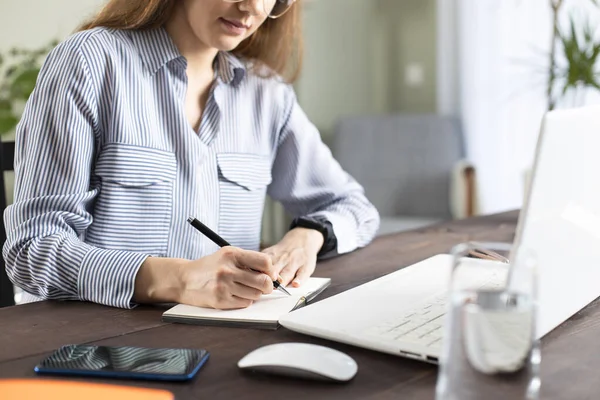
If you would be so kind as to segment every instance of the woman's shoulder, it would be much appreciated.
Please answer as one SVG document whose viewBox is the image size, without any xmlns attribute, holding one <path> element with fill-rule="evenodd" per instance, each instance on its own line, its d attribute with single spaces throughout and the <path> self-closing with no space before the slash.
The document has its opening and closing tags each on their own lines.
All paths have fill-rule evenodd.
<svg viewBox="0 0 600 400">
<path fill-rule="evenodd" d="M 249 79 L 254 81 L 258 84 L 265 86 L 280 87 L 285 87 L 289 86 L 289 85 L 282 76 L 268 66 L 264 64 L 259 64 L 255 62 L 247 60 L 242 60 L 242 61 L 246 67 L 247 75 Z"/>
<path fill-rule="evenodd" d="M 69 36 L 58 45 L 57 48 L 61 48 L 79 51 L 102 51 L 116 44 L 119 36 L 122 36 L 117 30 L 103 27 L 98 27 L 80 31 L 74 33 Z"/>
<path fill-rule="evenodd" d="M 261 93 L 268 94 L 272 97 L 278 98 L 282 100 L 286 99 L 294 95 L 294 89 L 292 84 L 275 71 L 266 65 L 257 63 L 250 60 L 242 59 L 238 59 L 245 69 L 245 81 L 246 85 L 249 89 L 258 91 Z"/>
<path fill-rule="evenodd" d="M 53 52 L 70 54 L 77 53 L 83 56 L 89 64 L 90 69 L 97 64 L 103 64 L 103 61 L 107 61 L 111 58 L 123 53 L 122 49 L 131 48 L 131 41 L 129 40 L 127 32 L 115 29 L 100 27 L 80 31 L 72 34 L 56 46 Z"/>
</svg>

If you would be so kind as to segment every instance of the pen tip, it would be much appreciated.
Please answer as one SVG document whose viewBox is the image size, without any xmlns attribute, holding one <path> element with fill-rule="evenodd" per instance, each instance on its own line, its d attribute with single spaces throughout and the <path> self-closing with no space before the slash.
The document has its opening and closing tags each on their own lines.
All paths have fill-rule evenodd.
<svg viewBox="0 0 600 400">
<path fill-rule="evenodd" d="M 192 222 L 194 218 L 192 217 L 190 217 L 186 220 L 191 223 Z"/>
<path fill-rule="evenodd" d="M 291 293 L 290 293 L 285 289 L 283 285 L 280 285 L 276 288 L 289 296 L 291 296 Z"/>
</svg>

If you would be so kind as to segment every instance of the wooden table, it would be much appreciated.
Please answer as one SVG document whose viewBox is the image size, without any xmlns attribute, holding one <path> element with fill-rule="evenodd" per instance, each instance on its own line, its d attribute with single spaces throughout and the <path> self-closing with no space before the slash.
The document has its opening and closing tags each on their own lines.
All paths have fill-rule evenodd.
<svg viewBox="0 0 600 400">
<path fill-rule="evenodd" d="M 165 388 L 175 393 L 177 399 L 238 399 L 247 398 L 322 399 L 433 399 L 437 373 L 436 366 L 298 334 L 282 328 L 277 331 L 266 331 L 194 326 L 161 323 L 161 308 L 144 307 L 129 311 L 76 302 L 43 302 L 0 310 L 0 377 L 34 377 L 33 368 L 39 360 L 61 345 L 73 343 L 88 343 L 104 345 L 131 345 L 155 347 L 188 347 L 205 348 L 211 352 L 211 359 L 192 382 L 175 384 L 127 382 L 123 384 Z M 368 247 L 348 255 L 324 262 L 318 266 L 318 276 L 332 277 L 332 286 L 322 294 L 323 299 L 438 253 L 447 252 L 455 244 L 469 240 L 511 241 L 514 235 L 518 213 L 512 212 L 487 217 L 451 222 L 420 230 L 378 238 Z M 552 332 L 542 342 L 542 399 L 599 399 L 600 379 L 597 372 L 600 367 L 600 302 L 596 301 Z M 243 373 L 236 366 L 238 359 L 259 346 L 285 341 L 297 341 L 324 344 L 347 353 L 357 361 L 359 368 L 357 376 L 348 384 L 321 383 Z"/>
</svg>

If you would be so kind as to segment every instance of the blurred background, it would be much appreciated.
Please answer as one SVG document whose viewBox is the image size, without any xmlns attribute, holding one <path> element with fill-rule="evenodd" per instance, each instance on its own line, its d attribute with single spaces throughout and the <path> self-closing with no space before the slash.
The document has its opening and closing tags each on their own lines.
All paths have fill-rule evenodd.
<svg viewBox="0 0 600 400">
<path fill-rule="evenodd" d="M 335 157 L 361 183 L 382 214 L 382 234 L 425 226 L 439 221 L 520 208 L 542 118 L 548 109 L 576 107 L 599 102 L 596 63 L 600 47 L 597 29 L 600 10 L 595 0 L 304 0 L 306 56 L 302 77 L 296 85 L 299 102 L 320 131 Z M 35 80 L 36 71 L 54 40 L 63 40 L 86 17 L 98 10 L 104 0 L 0 0 L 0 132 L 5 143 L 14 140 L 14 125 Z M 277 204 L 266 203 L 263 240 L 270 244 L 282 236 L 290 220 Z M 10 170 L 4 174 L 8 205 L 12 200 L 12 178 Z"/>
</svg>

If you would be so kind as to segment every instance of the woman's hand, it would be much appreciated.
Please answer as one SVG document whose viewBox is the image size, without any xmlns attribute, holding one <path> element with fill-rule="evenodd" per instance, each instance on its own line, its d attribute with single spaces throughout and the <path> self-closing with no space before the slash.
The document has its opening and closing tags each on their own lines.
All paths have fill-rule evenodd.
<svg viewBox="0 0 600 400">
<path fill-rule="evenodd" d="M 295 228 L 288 232 L 280 242 L 273 246 L 262 251 L 271 257 L 275 272 L 281 276 L 283 285 L 286 286 L 291 282 L 293 287 L 299 287 L 313 274 L 316 266 L 317 255 L 323 245 L 324 239 L 322 234 L 316 230 L 303 228 Z"/>
<path fill-rule="evenodd" d="M 174 302 L 196 306 L 224 309 L 237 309 L 247 307 L 264 295 L 273 292 L 273 281 L 278 276 L 269 256 L 256 252 L 248 251 L 233 247 L 225 247 L 213 254 L 194 261 L 159 258 L 148 258 L 142 265 L 136 277 L 135 284 L 134 301 L 141 303 L 164 302 Z"/>
</svg>

